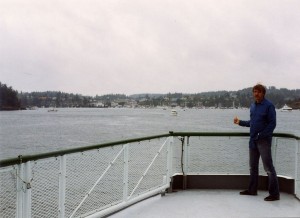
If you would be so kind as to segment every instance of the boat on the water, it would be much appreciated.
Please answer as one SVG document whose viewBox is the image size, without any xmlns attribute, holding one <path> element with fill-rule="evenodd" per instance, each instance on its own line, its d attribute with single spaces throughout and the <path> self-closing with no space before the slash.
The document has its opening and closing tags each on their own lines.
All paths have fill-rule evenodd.
<svg viewBox="0 0 300 218">
<path fill-rule="evenodd" d="M 284 112 L 288 111 L 289 111 L 289 112 L 293 110 L 292 108 L 285 104 L 285 105 L 279 110 Z"/>
<path fill-rule="evenodd" d="M 33 107 L 28 107 L 27 110 L 37 110 L 39 108 L 36 106 L 31 106 Z"/>
<path fill-rule="evenodd" d="M 178 113 L 177 110 L 173 109 L 171 111 L 171 115 L 176 116 L 177 116 Z"/>
<path fill-rule="evenodd" d="M 48 109 L 48 112 L 55 112 L 59 111 L 55 108 L 50 108 L 52 109 Z"/>
</svg>

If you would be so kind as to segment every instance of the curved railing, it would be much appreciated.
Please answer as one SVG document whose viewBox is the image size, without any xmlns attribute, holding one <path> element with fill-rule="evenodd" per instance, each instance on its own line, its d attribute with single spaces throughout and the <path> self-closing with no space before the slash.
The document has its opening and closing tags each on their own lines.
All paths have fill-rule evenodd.
<svg viewBox="0 0 300 218">
<path fill-rule="evenodd" d="M 100 217 L 121 209 L 150 196 L 163 192 L 170 187 L 171 178 L 175 175 L 182 174 L 189 175 L 226 174 L 224 175 L 248 174 L 248 142 L 249 134 L 244 132 L 170 132 L 165 134 L 120 141 L 35 155 L 24 156 L 0 161 L 0 176 L 1 182 L 0 197 L 0 214 L 6 217 Z M 273 149 L 274 161 L 278 175 L 292 179 L 294 183 L 294 194 L 300 199 L 300 137 L 291 134 L 281 133 L 273 133 Z"/>
<path fill-rule="evenodd" d="M 55 157 L 74 153 L 87 151 L 112 146 L 124 144 L 128 144 L 130 143 L 137 142 L 154 139 L 157 138 L 166 137 L 170 135 L 171 134 L 160 134 L 162 135 L 158 135 L 145 137 L 130 139 L 106 143 L 82 147 L 73 148 L 71 149 L 67 149 L 51 152 L 33 155 L 21 155 L 17 156 L 19 157 L 2 160 L 0 160 L 0 167 L 23 163 L 29 161 L 34 161 L 51 157 Z"/>
<path fill-rule="evenodd" d="M 164 134 L 145 137 L 130 139 L 122 140 L 113 142 L 105 143 L 89 146 L 81 147 L 70 149 L 66 149 L 58 151 L 44 153 L 40 154 L 32 155 L 19 155 L 19 157 L 2 160 L 0 160 L 0 167 L 12 165 L 22 163 L 29 161 L 33 161 L 46 158 L 60 156 L 73 153 L 80 152 L 107 147 L 116 145 L 132 143 L 133 142 L 138 142 L 158 138 L 170 136 L 201 136 L 212 137 L 225 136 L 240 137 L 249 136 L 249 133 L 243 132 L 175 132 L 171 131 L 167 134 Z M 289 138 L 292 139 L 300 140 L 300 137 L 293 134 L 283 133 L 273 133 L 273 137 Z"/>
</svg>

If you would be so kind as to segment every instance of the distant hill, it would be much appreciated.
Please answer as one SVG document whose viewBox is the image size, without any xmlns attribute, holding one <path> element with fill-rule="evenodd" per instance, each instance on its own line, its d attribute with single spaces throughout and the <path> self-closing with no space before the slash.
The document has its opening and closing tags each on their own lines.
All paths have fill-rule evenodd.
<svg viewBox="0 0 300 218">
<path fill-rule="evenodd" d="M 134 94 L 127 96 L 130 98 L 136 99 L 148 97 L 152 98 L 156 98 L 166 95 L 164 94 L 156 94 L 146 93 L 143 93 L 139 94 Z"/>
<path fill-rule="evenodd" d="M 145 107 L 168 106 L 195 107 L 212 107 L 221 108 L 244 107 L 248 107 L 253 102 L 252 87 L 245 88 L 237 91 L 215 91 L 190 94 L 184 93 L 143 93 L 130 95 L 128 96 L 124 94 L 111 94 L 91 96 L 84 96 L 80 94 L 66 93 L 58 91 L 32 92 L 23 92 L 19 93 L 6 85 L 1 83 L 1 87 L 0 110 L 17 110 L 22 108 L 39 107 L 113 107 L 117 106 L 121 107 L 126 106 L 140 106 Z M 280 108 L 285 104 L 286 104 L 294 109 L 300 109 L 300 89 L 291 90 L 284 88 L 276 89 L 278 88 L 272 86 L 267 88 L 267 92 L 266 97 L 272 101 L 276 108 Z"/>
<path fill-rule="evenodd" d="M 2 84 L 0 81 L 0 110 L 17 110 L 21 109 L 20 104 L 21 106 L 20 101 L 18 97 L 18 92 L 12 89 L 12 87 L 8 87 L 6 84 Z"/>
</svg>

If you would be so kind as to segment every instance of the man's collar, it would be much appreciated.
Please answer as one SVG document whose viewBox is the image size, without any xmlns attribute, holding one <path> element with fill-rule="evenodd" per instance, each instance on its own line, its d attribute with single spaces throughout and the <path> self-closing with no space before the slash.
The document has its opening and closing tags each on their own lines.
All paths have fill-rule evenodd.
<svg viewBox="0 0 300 218">
<path fill-rule="evenodd" d="M 262 98 L 264 99 L 260 102 L 257 102 L 255 101 L 256 106 L 258 104 L 264 104 L 265 102 L 265 98 Z"/>
</svg>

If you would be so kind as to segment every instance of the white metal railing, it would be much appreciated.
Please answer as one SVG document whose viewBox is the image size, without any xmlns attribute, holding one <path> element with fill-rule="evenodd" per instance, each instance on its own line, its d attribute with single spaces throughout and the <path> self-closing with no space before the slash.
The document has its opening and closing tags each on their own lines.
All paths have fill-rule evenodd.
<svg viewBox="0 0 300 218">
<path fill-rule="evenodd" d="M 19 218 L 40 217 L 101 217 L 107 215 L 153 195 L 164 192 L 170 185 L 170 178 L 176 174 L 241 174 L 249 175 L 248 158 L 248 136 L 224 136 L 188 135 L 180 134 L 174 135 L 158 137 L 147 140 L 129 142 L 122 144 L 118 143 L 108 146 L 39 159 L 6 166 L 0 168 L 0 217 L 15 217 Z M 275 137 L 273 141 L 274 153 L 274 162 L 276 166 L 277 174 L 294 179 L 295 183 L 295 194 L 300 200 L 300 139 Z M 264 173 L 262 167 L 259 173 Z"/>
<path fill-rule="evenodd" d="M 296 146 L 296 150 L 297 160 L 295 162 L 295 169 L 296 167 L 295 172 L 295 193 L 298 199 L 300 199 L 300 140 L 297 140 Z"/>
<path fill-rule="evenodd" d="M 100 217 L 134 203 L 149 196 L 164 192 L 169 187 L 172 170 L 171 162 L 172 160 L 172 137 L 154 139 L 147 141 L 130 143 L 70 154 L 38 160 L 0 168 L 1 188 L 1 206 L 0 217 L 15 217 L 19 218 L 40 217 Z M 5 194 L 10 192 L 10 196 Z"/>
<path fill-rule="evenodd" d="M 229 175 L 240 174 L 245 175 L 249 175 L 248 156 L 248 137 L 238 137 L 233 140 L 229 137 L 208 137 L 186 136 L 184 138 L 182 167 L 185 175 L 206 175 L 210 174 Z M 278 176 L 289 178 L 294 180 L 294 193 L 297 198 L 300 199 L 300 140 L 295 138 L 273 137 L 272 146 L 273 160 Z M 260 175 L 266 175 L 262 163 L 259 166 Z"/>
</svg>

